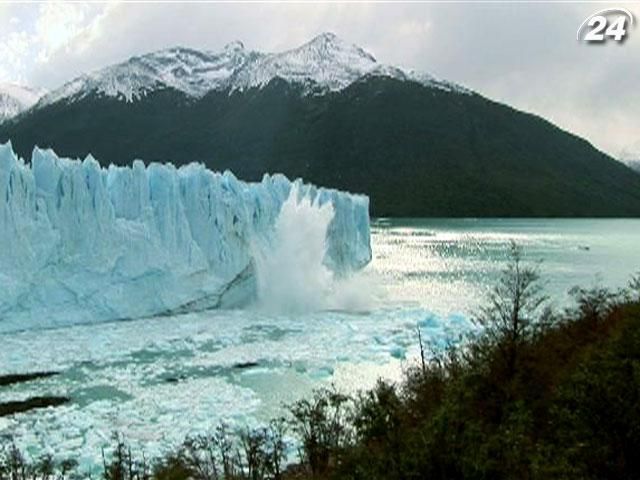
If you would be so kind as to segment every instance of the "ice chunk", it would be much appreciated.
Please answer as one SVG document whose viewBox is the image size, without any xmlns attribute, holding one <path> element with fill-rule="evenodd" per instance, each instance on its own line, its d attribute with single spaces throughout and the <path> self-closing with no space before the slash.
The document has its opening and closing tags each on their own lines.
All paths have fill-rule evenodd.
<svg viewBox="0 0 640 480">
<path fill-rule="evenodd" d="M 117 320 L 242 304 L 251 300 L 256 294 L 253 251 L 258 244 L 264 253 L 274 241 L 274 227 L 282 206 L 290 194 L 310 200 L 318 209 L 330 202 L 333 213 L 326 231 L 325 265 L 332 272 L 341 274 L 363 268 L 371 259 L 368 207 L 368 198 L 290 181 L 282 175 L 265 175 L 261 183 L 243 183 L 229 172 L 215 173 L 198 164 L 176 168 L 170 164 L 152 164 L 147 167 L 138 160 L 130 167 L 102 167 L 90 156 L 83 161 L 60 158 L 52 151 L 35 149 L 30 165 L 18 158 L 8 143 L 0 147 L 0 331 L 58 326 L 64 324 Z"/>
</svg>

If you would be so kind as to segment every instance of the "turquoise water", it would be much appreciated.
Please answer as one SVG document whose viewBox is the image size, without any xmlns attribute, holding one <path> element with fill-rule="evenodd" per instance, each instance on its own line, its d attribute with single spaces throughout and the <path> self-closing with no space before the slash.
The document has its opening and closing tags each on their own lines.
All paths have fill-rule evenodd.
<svg viewBox="0 0 640 480">
<path fill-rule="evenodd" d="M 575 285 L 585 286 L 601 284 L 614 288 L 624 287 L 633 273 L 640 271 L 640 220 L 615 219 L 377 219 L 373 224 L 375 266 L 383 275 L 394 301 L 415 301 L 436 312 L 445 313 L 453 311 L 473 312 L 504 265 L 510 242 L 514 241 L 522 247 L 526 260 L 537 266 L 553 301 L 559 306 L 569 303 L 568 290 Z"/>
<path fill-rule="evenodd" d="M 100 447 L 107 444 L 113 431 L 122 432 L 149 457 L 179 443 L 185 435 L 209 431 L 222 420 L 236 425 L 257 424 L 282 411 L 282 403 L 292 401 L 319 385 L 333 383 L 346 391 L 369 386 L 379 377 L 398 379 L 417 354 L 415 328 L 419 324 L 427 341 L 437 347 L 473 328 L 470 318 L 503 267 L 511 240 L 523 247 L 526 260 L 537 263 L 553 303 L 560 309 L 571 302 L 567 292 L 572 286 L 599 283 L 615 288 L 624 286 L 632 273 L 640 270 L 640 220 L 526 220 L 378 219 L 372 223 L 373 263 L 348 287 L 364 295 L 353 310 L 310 311 L 293 315 L 254 308 L 72 327 L 41 331 L 31 330 L 0 335 L 0 374 L 58 369 L 60 375 L 0 390 L 0 402 L 47 394 L 71 396 L 73 402 L 61 407 L 0 418 L 0 434 L 9 434 L 34 453 L 46 451 L 62 457 L 72 453 L 87 467 L 101 462 Z M 255 366 L 239 369 L 238 363 L 254 362 Z"/>
</svg>

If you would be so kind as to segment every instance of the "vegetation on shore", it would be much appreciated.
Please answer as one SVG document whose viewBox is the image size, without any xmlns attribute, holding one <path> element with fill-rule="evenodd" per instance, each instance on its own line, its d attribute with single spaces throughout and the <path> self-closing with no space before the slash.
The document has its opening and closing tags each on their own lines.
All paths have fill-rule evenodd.
<svg viewBox="0 0 640 480">
<path fill-rule="evenodd" d="M 422 355 L 422 361 L 408 369 L 404 380 L 398 384 L 380 381 L 374 389 L 350 397 L 332 389 L 319 389 L 310 397 L 289 405 L 289 417 L 275 420 L 262 429 L 231 432 L 223 426 L 208 436 L 187 439 L 179 449 L 151 462 L 133 451 L 118 437 L 112 450 L 104 452 L 103 480 L 251 479 L 485 479 L 634 479 L 640 471 L 640 348 L 640 276 L 634 278 L 627 289 L 615 292 L 600 287 L 573 289 L 576 307 L 559 313 L 549 310 L 537 270 L 522 262 L 520 251 L 513 245 L 512 261 L 475 319 L 484 328 L 464 345 Z M 11 442 L 0 448 L 0 480 L 84 478 L 72 462 L 55 462 L 49 457 L 30 463 Z M 291 438 L 299 450 L 296 463 L 285 466 Z"/>
</svg>

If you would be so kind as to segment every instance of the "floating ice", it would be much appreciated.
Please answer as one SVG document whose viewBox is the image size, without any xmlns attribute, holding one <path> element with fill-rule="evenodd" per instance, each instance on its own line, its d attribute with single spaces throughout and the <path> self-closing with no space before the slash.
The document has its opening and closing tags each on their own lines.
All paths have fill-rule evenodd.
<svg viewBox="0 0 640 480">
<path fill-rule="evenodd" d="M 324 227 L 309 233 L 325 233 L 322 239 L 308 238 L 309 242 L 323 244 L 322 266 L 332 275 L 342 275 L 365 266 L 371 259 L 368 206 L 368 198 L 293 182 L 281 175 L 265 176 L 260 183 L 242 183 L 229 172 L 221 174 L 207 170 L 203 165 L 193 164 L 177 169 L 172 165 L 133 163 L 132 167 L 102 167 L 90 156 L 83 161 L 59 158 L 50 150 L 35 149 L 30 164 L 18 159 L 9 144 L 0 145 L 0 318 L 0 331 L 51 327 L 67 324 L 128 319 L 245 304 L 256 295 L 255 262 L 256 245 L 267 259 L 271 248 L 278 249 L 274 231 L 282 207 L 291 194 L 293 205 L 306 201 L 310 209 L 301 209 L 300 221 L 311 211 L 332 211 Z M 303 267 L 294 256 L 283 268 L 292 269 Z M 296 229 L 299 225 L 288 216 L 287 228 Z"/>
</svg>

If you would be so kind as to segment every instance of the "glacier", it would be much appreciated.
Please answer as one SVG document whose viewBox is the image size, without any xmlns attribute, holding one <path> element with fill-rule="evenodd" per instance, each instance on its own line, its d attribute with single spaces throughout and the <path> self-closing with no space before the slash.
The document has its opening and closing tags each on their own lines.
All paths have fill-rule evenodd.
<svg viewBox="0 0 640 480">
<path fill-rule="evenodd" d="M 264 176 L 261 182 L 247 183 L 238 180 L 231 172 L 215 173 L 196 163 L 179 168 L 169 164 L 135 162 L 129 167 L 102 167 L 91 155 L 82 161 L 58 157 L 52 150 L 34 149 L 30 163 L 18 158 L 9 142 L 0 147 L 0 332 L 59 327 L 65 325 L 140 318 L 219 308 L 247 306 L 258 298 L 259 278 L 279 278 L 278 269 L 309 270 L 309 259 L 297 263 L 296 256 L 305 257 L 305 243 L 309 243 L 319 255 L 322 270 L 339 279 L 365 267 L 371 260 L 368 197 L 312 186 L 277 174 Z M 280 261 L 283 235 L 299 242 L 295 248 L 287 247 L 288 261 Z M 255 270 L 266 263 L 273 272 L 265 276 Z M 294 235 L 283 234 L 283 229 L 293 230 Z M 299 232 L 318 237 L 309 239 Z"/>
</svg>

